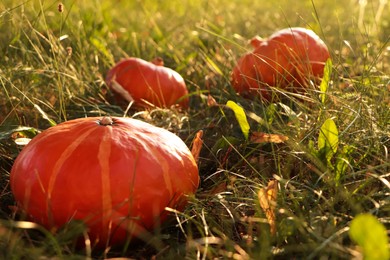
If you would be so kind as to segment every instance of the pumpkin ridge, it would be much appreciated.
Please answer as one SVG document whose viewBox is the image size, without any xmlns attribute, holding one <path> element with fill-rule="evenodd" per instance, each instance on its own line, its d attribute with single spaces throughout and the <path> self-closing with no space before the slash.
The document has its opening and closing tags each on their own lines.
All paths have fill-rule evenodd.
<svg viewBox="0 0 390 260">
<path fill-rule="evenodd" d="M 162 170 L 164 182 L 169 193 L 170 197 L 173 197 L 173 192 L 172 181 L 169 172 L 170 172 L 169 165 L 166 160 L 166 159 L 162 153 L 158 150 L 156 150 L 155 156 L 158 158 L 155 158 L 159 161 L 162 168 Z"/>
<path fill-rule="evenodd" d="M 105 127 L 104 134 L 99 145 L 99 149 L 97 155 L 97 156 L 101 170 L 102 194 L 102 209 L 103 219 L 102 224 L 104 229 L 106 224 L 110 225 L 110 223 L 106 223 L 106 219 L 110 219 L 112 212 L 112 200 L 111 196 L 110 177 L 110 163 L 109 163 L 111 152 L 111 147 L 110 138 L 112 134 L 112 127 Z M 110 227 L 107 232 L 110 233 Z"/>
<path fill-rule="evenodd" d="M 148 89 L 148 91 L 150 95 L 151 100 L 146 100 L 150 102 L 154 100 L 155 100 L 158 105 L 162 107 L 166 104 L 166 99 L 165 101 L 164 93 L 162 90 L 160 78 L 158 68 L 156 68 L 152 70 L 153 73 L 148 74 L 150 75 L 146 75 L 140 70 L 141 74 Z M 156 81 L 156 86 L 157 90 L 155 90 L 151 84 L 149 83 L 155 81 L 150 77 L 154 77 L 155 75 Z"/>
<path fill-rule="evenodd" d="M 159 93 L 157 95 L 157 93 L 155 94 L 157 97 L 159 103 L 165 104 L 168 102 L 166 102 L 162 86 L 161 87 L 161 83 L 160 78 L 158 73 L 156 76 L 157 80 L 156 78 L 157 84 L 157 88 Z M 162 101 L 161 99 L 160 101 L 158 96 L 162 97 Z"/>
<path fill-rule="evenodd" d="M 53 168 L 53 173 L 50 177 L 48 185 L 47 194 L 46 208 L 48 216 L 49 222 L 53 221 L 52 220 L 51 211 L 51 200 L 56 180 L 63 164 L 72 154 L 80 144 L 81 143 L 83 142 L 85 138 L 91 134 L 91 132 L 97 129 L 89 129 L 84 133 L 80 136 L 66 148 L 58 159 Z"/>
</svg>

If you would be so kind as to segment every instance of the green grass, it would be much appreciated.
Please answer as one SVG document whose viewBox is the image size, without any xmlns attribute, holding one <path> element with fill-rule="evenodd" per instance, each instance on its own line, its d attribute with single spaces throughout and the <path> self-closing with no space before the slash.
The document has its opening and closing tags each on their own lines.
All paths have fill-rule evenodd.
<svg viewBox="0 0 390 260">
<path fill-rule="evenodd" d="M 115 257 L 172 259 L 212 259 L 217 257 L 228 259 L 303 259 L 349 259 L 360 255 L 361 251 L 348 235 L 349 223 L 358 213 L 372 213 L 389 231 L 390 225 L 390 95 L 390 22 L 390 2 L 369 0 L 365 6 L 353 1 L 297 1 L 292 6 L 291 1 L 222 1 L 218 0 L 154 1 L 64 1 L 64 12 L 58 12 L 58 1 L 21 1 L 1 0 L 0 8 L 0 259 L 37 259 L 44 256 L 72 259 Z M 79 225 L 71 225 L 61 232 L 53 234 L 35 225 L 23 222 L 12 210 L 14 203 L 8 184 L 9 174 L 13 162 L 22 147 L 14 142 L 13 130 L 20 126 L 26 127 L 18 133 L 31 138 L 40 130 L 69 119 L 97 115 L 124 116 L 124 110 L 115 104 L 104 82 L 105 73 L 117 61 L 127 55 L 150 60 L 157 56 L 163 57 L 166 65 L 178 71 L 185 79 L 191 94 L 191 109 L 185 112 L 159 109 L 143 112 L 131 111 L 127 114 L 175 132 L 190 146 L 195 133 L 202 129 L 204 133 L 204 145 L 199 163 L 201 182 L 199 190 L 186 210 L 180 213 L 149 241 L 133 244 L 127 247 L 112 249 L 107 252 L 75 248 L 75 238 L 84 231 Z M 289 95 L 286 104 L 269 104 L 244 99 L 233 92 L 229 82 L 229 75 L 238 57 L 250 49 L 247 41 L 255 35 L 266 37 L 276 30 L 291 26 L 301 26 L 313 29 L 327 44 L 332 56 L 333 68 L 324 103 L 316 91 L 308 97 L 310 102 L 302 102 Z M 258 144 L 245 140 L 233 112 L 226 108 L 207 106 L 206 97 L 210 93 L 220 105 L 232 99 L 246 110 L 251 131 L 273 133 L 288 136 L 290 140 L 281 144 Z M 276 217 L 277 234 L 271 236 L 265 216 L 257 200 L 257 192 L 273 178 L 279 181 Z M 330 117 L 338 128 L 338 149 L 326 158 L 328 151 L 319 149 L 318 142 L 323 123 Z"/>
</svg>

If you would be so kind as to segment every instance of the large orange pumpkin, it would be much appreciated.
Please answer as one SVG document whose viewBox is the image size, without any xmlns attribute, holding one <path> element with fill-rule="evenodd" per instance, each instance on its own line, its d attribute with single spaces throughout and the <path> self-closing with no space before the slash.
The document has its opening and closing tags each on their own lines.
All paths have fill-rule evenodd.
<svg viewBox="0 0 390 260">
<path fill-rule="evenodd" d="M 169 107 L 176 104 L 184 108 L 188 107 L 188 91 L 183 77 L 175 71 L 169 68 L 164 66 L 163 60 L 158 58 L 151 62 L 149 62 L 139 58 L 128 58 L 122 60 L 109 70 L 106 76 L 106 84 L 123 100 L 129 102 L 133 101 L 135 106 L 147 107 L 151 104 L 158 107 Z"/>
<path fill-rule="evenodd" d="M 252 96 L 259 93 L 264 100 L 272 100 L 272 92 L 270 87 L 277 87 L 291 91 L 298 92 L 302 92 L 308 85 L 311 79 L 317 80 L 323 76 L 323 71 L 326 61 L 330 56 L 326 45 L 313 31 L 303 28 L 296 27 L 280 30 L 273 34 L 267 39 L 262 39 L 256 36 L 250 41 L 254 50 L 246 54 L 239 59 L 231 74 L 231 82 L 236 91 L 245 96 Z"/>
<path fill-rule="evenodd" d="M 164 221 L 168 215 L 164 207 L 171 207 L 180 210 L 185 206 L 188 196 L 195 192 L 199 183 L 199 178 L 197 165 L 191 153 L 182 140 L 171 132 L 134 119 L 126 118 L 94 118 L 74 119 L 47 129 L 33 139 L 21 152 L 14 163 L 10 176 L 11 189 L 18 204 L 32 220 L 50 229 L 59 228 L 72 220 L 82 220 L 87 224 L 92 241 L 100 246 L 125 243 L 126 239 L 138 236 L 146 230 L 150 231 Z"/>
</svg>

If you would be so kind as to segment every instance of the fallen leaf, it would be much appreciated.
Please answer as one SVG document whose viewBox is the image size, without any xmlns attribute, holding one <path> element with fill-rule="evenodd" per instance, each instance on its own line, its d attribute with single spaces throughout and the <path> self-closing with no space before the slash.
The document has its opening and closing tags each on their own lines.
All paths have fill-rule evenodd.
<svg viewBox="0 0 390 260">
<path fill-rule="evenodd" d="M 202 135 L 203 137 L 203 130 L 199 130 L 196 134 L 196 135 L 193 141 L 191 152 L 196 162 L 198 163 L 199 157 L 200 152 L 203 144 Z"/>
<path fill-rule="evenodd" d="M 349 235 L 352 240 L 359 245 L 362 251 L 363 255 L 363 259 L 379 260 L 382 259 L 389 259 L 390 255 L 389 246 L 388 247 L 389 240 L 387 235 L 387 231 L 385 225 L 380 222 L 376 217 L 368 213 L 364 213 L 358 215 L 350 222 Z"/>
<path fill-rule="evenodd" d="M 250 127 L 249 123 L 248 123 L 246 115 L 244 110 L 241 106 L 234 102 L 230 100 L 228 102 L 227 100 L 226 106 L 233 110 L 233 111 L 241 129 L 244 136 L 247 141 L 248 139 Z"/>
<path fill-rule="evenodd" d="M 227 191 L 228 184 L 225 182 L 221 182 L 214 187 L 209 190 L 199 194 L 197 195 L 201 198 L 205 198 L 212 197 L 223 192 Z"/>
<path fill-rule="evenodd" d="M 207 98 L 207 105 L 208 107 L 219 106 L 219 105 L 213 97 L 209 94 Z"/>
<path fill-rule="evenodd" d="M 270 231 L 273 236 L 276 232 L 276 218 L 275 213 L 276 203 L 278 188 L 278 184 L 277 180 L 271 180 L 268 184 L 266 188 L 261 188 L 258 193 L 258 198 L 260 206 L 265 213 L 267 219 L 270 226 Z"/>
<path fill-rule="evenodd" d="M 210 196 L 211 195 L 215 195 L 226 191 L 227 189 L 227 184 L 226 182 L 222 182 L 216 186 L 209 191 Z"/>
<path fill-rule="evenodd" d="M 289 138 L 286 136 L 278 134 L 270 134 L 262 132 L 254 132 L 251 134 L 250 141 L 251 141 L 255 143 L 282 143 L 288 140 Z"/>
</svg>

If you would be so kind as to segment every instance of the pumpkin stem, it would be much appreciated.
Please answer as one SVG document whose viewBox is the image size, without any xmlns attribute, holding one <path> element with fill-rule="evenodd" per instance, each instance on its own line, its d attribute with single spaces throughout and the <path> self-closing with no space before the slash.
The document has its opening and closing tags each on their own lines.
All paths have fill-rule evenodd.
<svg viewBox="0 0 390 260">
<path fill-rule="evenodd" d="M 255 49 L 261 45 L 264 41 L 260 36 L 256 36 L 254 37 L 250 40 L 250 44 L 251 44 L 254 49 L 255 47 Z"/>
<path fill-rule="evenodd" d="M 103 126 L 112 125 L 114 123 L 112 118 L 108 116 L 104 116 L 103 118 L 98 121 L 99 124 Z"/>
</svg>

